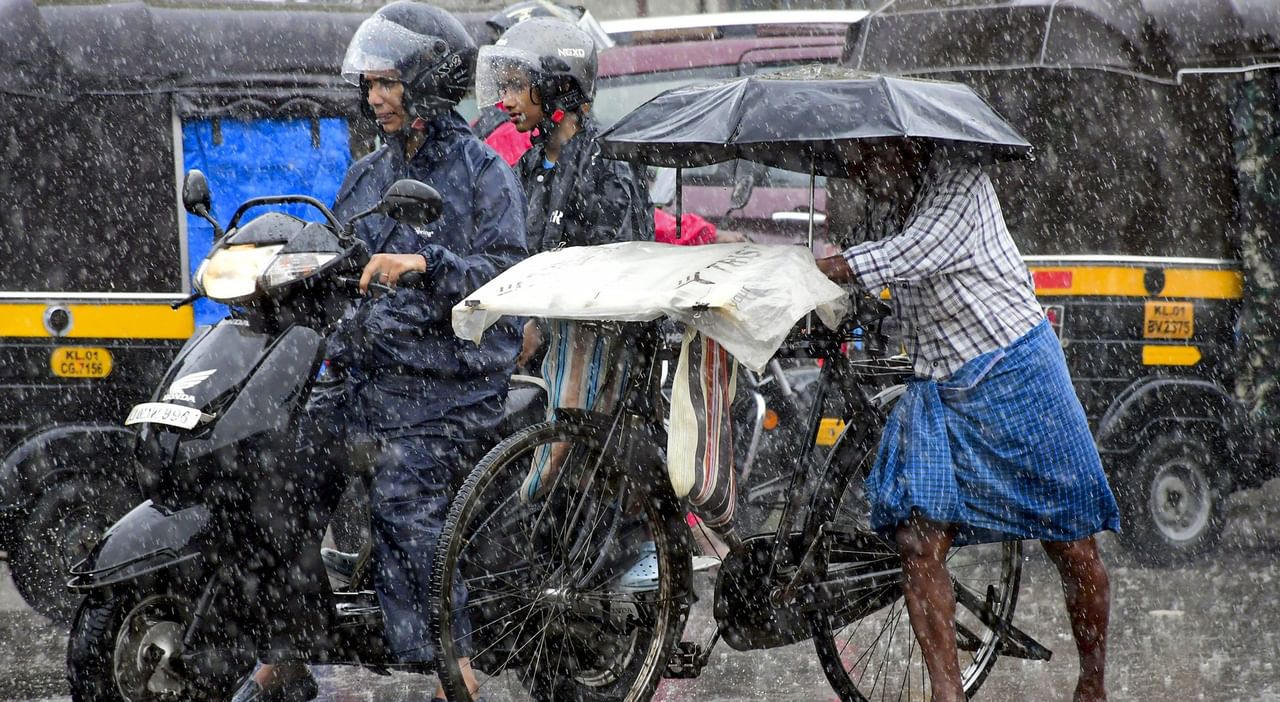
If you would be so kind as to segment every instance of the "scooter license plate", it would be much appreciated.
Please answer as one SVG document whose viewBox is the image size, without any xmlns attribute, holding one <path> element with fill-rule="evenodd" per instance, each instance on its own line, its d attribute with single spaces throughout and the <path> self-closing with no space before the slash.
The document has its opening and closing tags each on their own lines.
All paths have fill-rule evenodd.
<svg viewBox="0 0 1280 702">
<path fill-rule="evenodd" d="M 187 429 L 192 429 L 201 420 L 203 413 L 200 409 L 165 403 L 152 402 L 139 404 L 133 407 L 125 422 L 126 425 L 145 423 L 155 423 Z"/>
</svg>

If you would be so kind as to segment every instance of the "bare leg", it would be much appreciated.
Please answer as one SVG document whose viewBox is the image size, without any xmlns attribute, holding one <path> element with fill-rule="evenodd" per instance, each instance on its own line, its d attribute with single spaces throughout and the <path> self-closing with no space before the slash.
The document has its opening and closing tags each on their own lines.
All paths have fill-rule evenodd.
<svg viewBox="0 0 1280 702">
<path fill-rule="evenodd" d="M 462 672 L 464 680 L 473 699 L 476 697 L 479 690 L 479 684 L 471 667 L 469 658 L 459 658 L 458 662 Z M 436 698 L 443 699 L 447 699 L 443 685 L 438 683 L 434 696 Z"/>
<path fill-rule="evenodd" d="M 934 702 L 963 702 L 966 698 L 961 680 L 956 642 L 955 615 L 956 606 L 954 589 L 945 564 L 945 557 L 954 536 L 947 525 L 913 517 L 898 528 L 896 538 L 903 562 L 904 594 L 910 621 L 928 670 Z"/>
<path fill-rule="evenodd" d="M 265 689 L 274 685 L 276 678 L 276 665 L 272 664 L 262 664 L 254 673 L 253 677 L 256 682 Z"/>
<path fill-rule="evenodd" d="M 1107 698 L 1105 679 L 1106 640 L 1109 621 L 1109 578 L 1093 536 L 1072 542 L 1041 542 L 1044 548 L 1058 569 L 1061 578 L 1068 612 L 1080 662 L 1080 672 L 1073 702 L 1104 702 Z"/>
</svg>

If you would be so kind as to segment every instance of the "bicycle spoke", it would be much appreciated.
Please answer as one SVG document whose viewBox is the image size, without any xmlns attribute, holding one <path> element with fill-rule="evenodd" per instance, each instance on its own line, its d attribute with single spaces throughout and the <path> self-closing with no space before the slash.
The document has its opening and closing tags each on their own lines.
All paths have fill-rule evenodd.
<svg viewBox="0 0 1280 702">
<path fill-rule="evenodd" d="M 494 620 L 470 631 L 472 636 L 477 632 L 498 624 L 507 623 L 503 620 Z M 525 610 L 532 608 L 539 604 L 539 601 L 534 601 L 509 613 L 513 615 Z M 481 652 L 473 655 L 477 657 L 491 649 L 498 642 L 496 641 Z M 453 643 L 457 644 L 462 642 L 464 639 L 460 637 L 453 639 Z M 521 626 L 528 621 L 529 617 L 526 617 Z"/>
<path fill-rule="evenodd" d="M 507 657 L 499 667 L 500 670 L 506 670 L 513 659 L 527 648 L 534 638 L 538 638 L 550 627 L 551 621 L 546 621 L 540 630 L 533 635 L 530 639 L 526 641 L 517 649 L 509 653 Z M 523 631 L 524 624 L 522 622 L 521 631 Z M 494 679 L 490 677 L 490 681 Z"/>
<path fill-rule="evenodd" d="M 637 606 L 650 606 L 661 603 L 679 602 L 681 598 L 675 596 L 641 600 L 628 597 L 631 593 L 620 593 L 598 592 L 592 591 L 590 592 L 579 592 L 575 595 L 580 598 L 589 599 L 596 599 L 606 602 L 631 604 Z"/>
</svg>

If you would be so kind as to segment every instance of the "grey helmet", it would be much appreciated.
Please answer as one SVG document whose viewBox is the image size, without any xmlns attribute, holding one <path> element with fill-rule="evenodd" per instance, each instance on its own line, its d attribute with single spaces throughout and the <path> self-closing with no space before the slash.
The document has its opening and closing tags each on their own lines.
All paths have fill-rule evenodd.
<svg viewBox="0 0 1280 702">
<path fill-rule="evenodd" d="M 342 66 L 342 77 L 361 88 L 361 110 L 367 117 L 374 118 L 367 101 L 369 85 L 362 77 L 368 73 L 393 72 L 405 86 L 404 106 L 410 117 L 425 117 L 452 109 L 469 90 L 474 73 L 476 46 L 463 25 L 450 13 L 434 6 L 411 0 L 400 0 L 384 6 L 361 24 L 349 44 Z"/>
<path fill-rule="evenodd" d="M 486 25 L 496 38 L 520 22 L 539 17 L 547 17 L 561 20 L 575 24 L 589 34 L 596 42 L 598 48 L 602 50 L 614 46 L 615 42 L 587 9 L 580 5 L 561 5 L 549 0 L 525 0 L 508 6 L 486 20 Z"/>
<path fill-rule="evenodd" d="M 597 67 L 596 44 L 590 35 L 576 26 L 557 19 L 536 17 L 516 24 L 504 33 L 493 46 L 481 47 L 477 63 L 476 99 L 479 105 L 495 105 L 502 99 L 502 92 L 513 75 L 518 75 L 534 89 L 545 113 L 576 111 L 594 99 Z"/>
</svg>

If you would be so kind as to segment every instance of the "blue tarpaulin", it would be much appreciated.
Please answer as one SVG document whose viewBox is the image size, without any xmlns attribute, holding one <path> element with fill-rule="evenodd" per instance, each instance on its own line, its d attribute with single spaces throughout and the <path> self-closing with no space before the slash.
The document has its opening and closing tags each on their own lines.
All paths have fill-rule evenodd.
<svg viewBox="0 0 1280 702">
<path fill-rule="evenodd" d="M 326 204 L 331 204 L 351 160 L 348 125 L 342 117 L 316 119 L 206 119 L 186 121 L 183 125 L 184 170 L 199 169 L 206 174 L 213 197 L 213 214 L 224 227 L 236 208 L 249 197 L 289 194 L 309 195 Z M 212 247 L 213 228 L 201 218 L 187 215 L 189 268 L 192 275 Z M 196 325 L 210 324 L 226 316 L 226 306 L 202 299 L 195 304 Z M 271 207 L 307 219 L 322 219 L 319 212 L 304 205 Z M 269 210 L 263 207 L 257 214 Z"/>
</svg>

